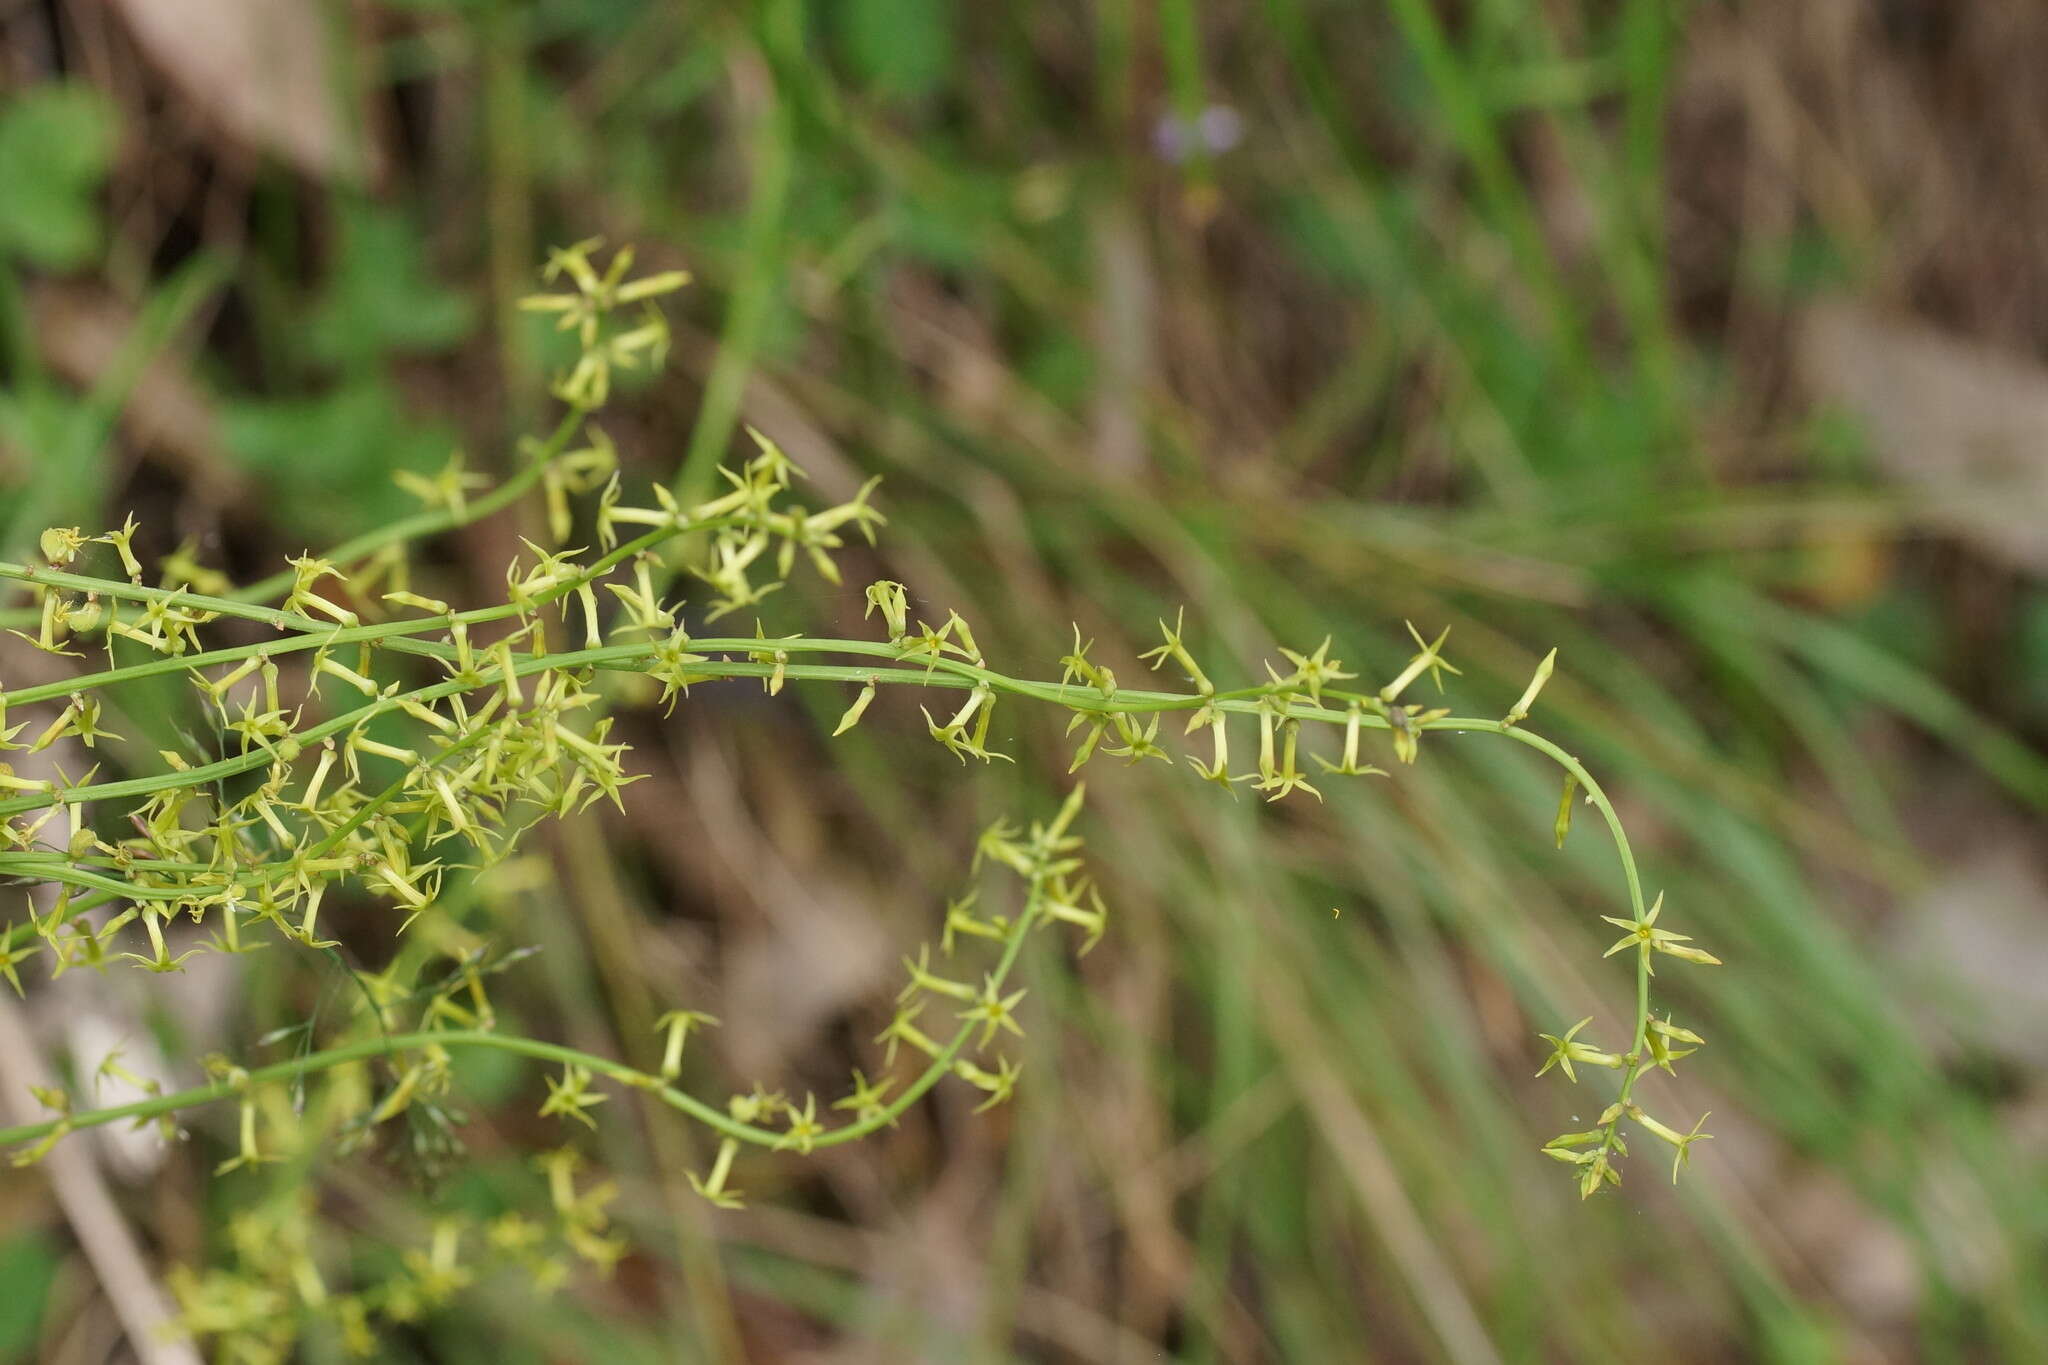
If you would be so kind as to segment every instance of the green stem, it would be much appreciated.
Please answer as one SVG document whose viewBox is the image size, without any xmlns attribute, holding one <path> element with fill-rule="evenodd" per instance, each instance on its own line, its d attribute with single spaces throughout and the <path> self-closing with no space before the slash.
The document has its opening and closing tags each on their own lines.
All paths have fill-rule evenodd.
<svg viewBox="0 0 2048 1365">
<path fill-rule="evenodd" d="M 1256 699 L 1218 701 L 1197 695 L 1121 690 L 1111 694 L 1006 676 L 951 660 L 933 666 L 879 668 L 844 665 L 782 665 L 779 670 L 789 679 L 961 688 L 986 685 L 997 692 L 1064 704 L 1073 709 L 1100 712 L 1188 711 L 1209 705 L 1231 714 L 1255 714 L 1260 708 Z M 135 796 L 232 777 L 268 765 L 277 755 L 261 747 L 209 764 L 132 779 L 86 785 L 0 801 L 0 817 L 52 805 Z M 494 666 L 471 681 L 451 680 L 378 699 L 292 734 L 300 749 L 396 709 L 404 699 L 423 704 L 466 691 L 495 687 L 501 680 Z M 659 645 L 651 641 L 524 657 L 514 662 L 515 677 L 582 667 L 631 669 L 651 658 Z M 900 660 L 902 655 L 891 646 L 840 640 L 784 640 L 771 642 L 776 650 L 834 652 Z M 687 666 L 692 679 L 767 678 L 777 672 L 777 665 L 749 661 L 710 659 Z M 691 641 L 692 649 L 758 652 L 764 643 L 749 636 Z M 1292 704 L 1284 708 L 1287 716 L 1342 725 L 1348 714 L 1321 706 Z M 1497 727 L 1498 723 L 1468 718 L 1443 718 L 1420 725 L 1424 729 L 1481 729 Z M 1390 728 L 1382 717 L 1366 716 L 1360 722 L 1368 728 Z"/>
<path fill-rule="evenodd" d="M 431 1047 L 475 1047 L 500 1051 L 560 1065 L 580 1067 L 647 1092 L 725 1136 L 757 1146 L 786 1146 L 788 1134 L 737 1120 L 704 1101 L 665 1084 L 659 1077 L 595 1054 L 540 1040 L 475 1030 L 409 1032 L 361 1040 L 247 1072 L 239 1083 L 219 1081 L 170 1094 L 0 1130 L 0 1147 L 37 1141 L 61 1130 L 67 1133 L 128 1120 L 140 1123 L 170 1113 L 241 1096 L 251 1087 L 291 1080 L 336 1067 Z M 810 1145 L 820 1148 L 850 1143 L 893 1123 L 949 1072 L 977 1026 L 968 1020 L 898 1097 L 868 1116 L 818 1136 Z M 1039 916 L 1036 891 L 1006 936 L 1003 952 L 990 977 L 998 991 L 1015 965 L 1025 937 Z"/>
<path fill-rule="evenodd" d="M 1604 790 L 1577 759 L 1546 738 L 1497 722 L 1458 726 L 1446 719 L 1433 728 L 1462 728 L 1504 734 L 1546 754 L 1572 774 L 1602 815 L 1610 831 L 1624 871 L 1633 919 L 1640 921 L 1646 912 L 1638 870 L 1624 827 Z M 1648 1036 L 1651 1018 L 1649 953 L 1637 954 L 1636 1007 L 1632 1045 L 1627 1057 L 1616 1102 L 1626 1107 L 1649 1059 Z M 1611 1153 L 1616 1144 L 1621 1114 L 1604 1125 L 1599 1151 L 1603 1156 Z"/>
</svg>

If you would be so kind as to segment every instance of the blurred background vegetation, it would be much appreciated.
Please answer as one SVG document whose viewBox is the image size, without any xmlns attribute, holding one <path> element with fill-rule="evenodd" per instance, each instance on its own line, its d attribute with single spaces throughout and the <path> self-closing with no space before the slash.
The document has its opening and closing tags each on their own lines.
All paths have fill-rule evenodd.
<svg viewBox="0 0 2048 1365">
<path fill-rule="evenodd" d="M 2029 1 L 1099 0 L 1012 7 L 915 0 L 677 4 L 648 0 L 4 0 L 0 21 L 0 555 L 19 558 L 46 524 L 119 525 L 248 579 L 409 506 L 391 475 L 440 468 L 453 448 L 497 473 L 547 413 L 551 339 L 513 309 L 545 247 L 599 234 L 693 273 L 670 366 L 604 415 L 634 483 L 707 478 L 747 421 L 776 437 L 832 498 L 879 472 L 891 527 L 849 576 L 902 578 L 928 615 L 957 607 L 999 664 L 1044 677 L 1078 629 L 1125 678 L 1177 606 L 1218 681 L 1323 637 L 1371 678 L 1405 658 L 1404 618 L 1451 631 L 1458 710 L 1498 715 L 1552 644 L 1561 666 L 1534 720 L 1606 779 L 1673 909 L 1728 965 L 1663 988 L 1713 1045 L 1659 1091 L 1716 1135 L 1675 1192 L 1645 1159 L 1618 1193 L 1584 1205 L 1537 1144 L 1605 1104 L 1605 1091 L 1531 1080 L 1546 1031 L 1597 1005 L 1596 1037 L 1630 1018 L 1629 973 L 1597 962 L 1621 888 L 1598 828 L 1551 848 L 1552 776 L 1507 745 L 1439 738 L 1414 768 L 1274 812 L 1156 768 L 1091 767 L 1090 838 L 1117 920 L 1085 962 L 1037 953 L 1018 1101 L 983 1118 L 943 1090 L 883 1139 L 821 1156 L 746 1159 L 747 1211 L 707 1211 L 683 1183 L 702 1153 L 669 1113 L 613 1103 L 589 1146 L 622 1183 L 636 1248 L 617 1274 L 540 1299 L 514 1281 L 483 1285 L 383 1350 L 416 1361 L 2027 1361 L 2048 1359 L 2048 866 L 2048 588 L 2048 10 Z M 1006 707 L 1015 766 L 962 774 L 900 696 L 828 747 L 837 693 L 725 687 L 621 721 L 648 779 L 457 896 L 474 928 L 541 950 L 497 987 L 520 1030 L 644 1061 L 655 1011 L 685 1001 L 726 1021 L 694 1055 L 696 1084 L 833 1088 L 887 1017 L 900 954 L 931 933 L 984 821 L 1050 810 L 1069 753 L 1053 717 Z M 130 1230 L 160 1262 L 218 1262 L 234 1215 L 317 1179 L 322 1213 L 371 1264 L 442 1210 L 534 1201 L 538 1076 L 479 1063 L 465 1073 L 467 1156 L 440 1173 L 373 1159 L 208 1176 L 233 1139 L 210 1114 L 156 1167 L 103 1158 Z M 106 1361 L 124 1349 L 66 1220 L 38 1171 L 0 1176 L 0 1350 L 17 1360 Z M 261 1036 L 347 986 L 332 966 L 273 952 L 203 990 L 134 995 L 98 1036 L 152 1039 L 181 1079 L 205 1050 L 267 1060 Z M 424 592 L 493 601 L 521 520 L 469 527 L 419 569 Z M 862 634 L 852 599 L 809 580 L 764 607 L 768 633 Z M 115 984 L 30 991 L 44 1047 L 76 1050 Z M 9 646 L 10 683 L 52 663 Z"/>
</svg>

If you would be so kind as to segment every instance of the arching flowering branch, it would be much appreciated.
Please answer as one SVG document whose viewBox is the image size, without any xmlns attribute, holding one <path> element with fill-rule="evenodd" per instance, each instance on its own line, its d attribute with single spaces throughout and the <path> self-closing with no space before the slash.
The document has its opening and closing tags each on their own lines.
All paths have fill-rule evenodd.
<svg viewBox="0 0 2048 1365">
<path fill-rule="evenodd" d="M 0 563 L 0 579 L 25 598 L 17 633 L 40 649 L 78 659 L 98 648 L 106 663 L 51 684 L 0 691 L 0 750 L 42 751 L 67 740 L 98 758 L 120 743 L 101 710 L 104 689 L 147 677 L 182 677 L 215 739 L 208 752 L 167 752 L 134 776 L 29 776 L 0 761 L 0 877 L 56 885 L 56 901 L 0 933 L 0 971 L 18 991 L 25 961 L 59 972 L 123 960 L 170 972 L 198 952 L 240 953 L 277 939 L 320 949 L 322 904 L 345 884 L 402 906 L 408 925 L 436 910 L 451 875 L 503 861 L 533 823 L 621 797 L 634 778 L 595 679 L 600 671 L 646 676 L 672 708 L 700 682 L 752 677 L 775 695 L 791 684 L 835 683 L 855 689 L 834 735 L 859 725 L 884 687 L 951 695 L 922 708 L 931 738 L 962 762 L 1011 759 L 990 745 L 994 712 L 1013 701 L 1063 709 L 1078 736 L 1070 772 L 1100 758 L 1173 760 L 1161 721 L 1183 712 L 1191 769 L 1233 794 L 1245 782 L 1270 801 L 1323 794 L 1310 778 L 1388 775 L 1372 758 L 1412 765 L 1432 732 L 1490 733 L 1543 754 L 1564 771 L 1558 839 L 1581 789 L 1611 831 L 1626 883 L 1628 916 L 1615 918 L 1638 977 L 1631 1045 L 1612 1053 L 1580 1037 L 1590 1019 L 1554 1036 L 1543 1071 L 1616 1070 L 1619 1094 L 1592 1130 L 1555 1137 L 1543 1150 L 1572 1166 L 1584 1194 L 1618 1181 L 1625 1119 L 1685 1156 L 1704 1135 L 1653 1119 L 1635 1096 L 1641 1078 L 1696 1051 L 1700 1035 L 1650 1010 L 1654 961 L 1714 963 L 1645 901 L 1628 841 L 1608 797 L 1575 757 L 1523 726 L 1554 666 L 1554 651 L 1502 719 L 1465 717 L 1410 699 L 1417 685 L 1454 673 L 1439 632 L 1379 689 L 1359 690 L 1327 638 L 1312 649 L 1281 649 L 1262 682 L 1220 689 L 1195 654 L 1180 616 L 1144 660 L 1191 683 L 1190 692 L 1126 687 L 1077 636 L 1056 680 L 995 670 L 966 619 L 914 620 L 904 585 L 879 581 L 864 591 L 881 639 L 697 635 L 665 588 L 679 572 L 705 586 L 699 628 L 758 604 L 803 565 L 838 584 L 837 550 L 885 524 L 869 483 L 847 502 L 815 510 L 795 498 L 800 472 L 765 434 L 717 497 L 686 507 L 661 485 L 628 502 L 611 444 L 591 422 L 616 369 L 658 360 L 667 334 L 650 301 L 685 282 L 680 272 L 630 280 L 627 252 L 598 268 L 588 242 L 552 257 L 549 273 L 571 287 L 533 302 L 578 336 L 583 355 L 555 390 L 569 410 L 506 483 L 488 490 L 459 463 L 404 482 L 424 511 L 239 590 L 177 555 L 147 584 L 133 520 L 102 536 L 56 527 L 41 537 L 41 563 Z M 366 976 L 361 1008 L 284 1064 L 222 1068 L 208 1085 L 93 1110 L 53 1095 L 51 1119 L 0 1131 L 29 1160 L 69 1132 L 235 1100 L 239 1166 L 268 1159 L 267 1142 L 292 1140 L 264 1095 L 322 1073 L 357 1078 L 329 1119 L 357 1141 L 388 1122 L 443 1123 L 453 1054 L 484 1048 L 550 1066 L 542 1112 L 575 1127 L 597 1124 L 614 1085 L 640 1091 L 711 1129 L 719 1148 L 692 1183 L 711 1202 L 731 1205 L 743 1147 L 812 1152 L 876 1132 L 949 1076 L 983 1092 L 982 1108 L 1010 1097 L 1020 1070 L 1000 1046 L 1018 1031 L 1026 993 L 1009 978 L 1032 930 L 1064 924 L 1085 952 L 1103 936 L 1110 915 L 1080 859 L 1079 786 L 1049 822 L 985 832 L 975 863 L 1015 874 L 1019 902 L 1007 915 L 981 912 L 980 887 L 948 906 L 938 944 L 905 959 L 908 982 L 877 1041 L 890 1063 L 917 1055 L 908 1078 L 862 1076 L 824 1107 L 756 1087 L 715 1104 L 678 1088 L 687 1038 L 717 1021 L 684 1007 L 663 1015 L 660 1072 L 498 1030 L 487 984 L 509 962 L 471 951 L 428 987 Z M 539 487 L 548 529 L 507 568 L 502 602 L 466 610 L 414 591 L 407 566 L 413 541 L 503 508 Z M 442 1229 L 390 1302 L 290 1291 L 347 1329 L 448 1290 L 459 1235 Z M 594 1263 L 617 1258 L 598 1197 L 557 1161 L 548 1170 L 560 1244 Z M 194 1322 L 228 1322 L 233 1295 L 194 1286 Z M 89 802 L 121 811 L 133 833 L 109 839 L 83 817 Z M 256 642 L 214 644 L 227 621 Z M 1232 771 L 1232 730 L 1252 767 Z M 212 931 L 205 941 L 173 931 L 182 920 Z M 531 1238 L 506 1244 L 524 1265 Z"/>
</svg>

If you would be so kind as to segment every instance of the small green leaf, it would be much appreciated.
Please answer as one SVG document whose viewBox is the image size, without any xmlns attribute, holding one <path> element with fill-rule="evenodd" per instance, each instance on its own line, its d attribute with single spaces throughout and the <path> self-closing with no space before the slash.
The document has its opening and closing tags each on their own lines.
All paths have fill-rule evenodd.
<svg viewBox="0 0 2048 1365">
<path fill-rule="evenodd" d="M 443 426 L 416 421 L 402 411 L 398 395 L 382 379 L 366 379 L 317 397 L 245 401 L 225 407 L 225 444 L 241 464 L 264 480 L 278 496 L 276 511 L 282 520 L 315 541 L 355 533 L 415 510 L 417 504 L 391 477 L 400 468 L 424 474 L 444 465 L 456 436 Z"/>
<path fill-rule="evenodd" d="M 1556 845 L 1560 850 L 1564 845 L 1570 829 L 1573 810 L 1573 799 L 1577 786 L 1577 778 L 1575 774 L 1567 773 L 1564 782 L 1557 812 L 1555 827 L 1555 837 Z"/>
<path fill-rule="evenodd" d="M 99 249 L 103 229 L 95 197 L 110 165 L 117 135 L 114 113 L 102 95 L 86 86 L 62 84 L 38 86 L 8 103 L 0 116 L 0 249 L 48 270 L 72 270 L 89 262 Z"/>
<path fill-rule="evenodd" d="M 323 295 L 306 322 L 309 353 L 327 364 L 346 367 L 374 362 L 386 351 L 420 355 L 444 350 L 465 338 L 473 320 L 468 298 L 437 283 L 428 268 L 420 230 L 398 210 L 357 201 L 341 209 L 340 250 Z"/>
<path fill-rule="evenodd" d="M 857 73 L 876 93 L 912 99 L 929 94 L 946 78 L 953 65 L 952 7 L 943 0 L 849 0 L 839 11 L 847 57 Z"/>
<path fill-rule="evenodd" d="M 0 1283 L 8 1291 L 0 1297 L 0 1360 L 29 1360 L 36 1348 L 48 1293 L 60 1260 L 58 1250 L 47 1236 L 37 1231 L 30 1231 L 0 1241 Z"/>
</svg>

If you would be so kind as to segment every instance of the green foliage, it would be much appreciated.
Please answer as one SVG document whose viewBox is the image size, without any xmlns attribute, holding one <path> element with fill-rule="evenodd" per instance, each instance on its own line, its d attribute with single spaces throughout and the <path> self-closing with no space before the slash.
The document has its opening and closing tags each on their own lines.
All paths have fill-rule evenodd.
<svg viewBox="0 0 2048 1365">
<path fill-rule="evenodd" d="M 29 88 L 0 105 L 0 186 L 0 256 L 15 255 L 30 264 L 50 270 L 71 270 L 90 262 L 99 252 L 103 230 L 96 196 L 110 164 L 115 144 L 115 122 L 102 94 L 84 85 L 50 85 Z"/>
<path fill-rule="evenodd" d="M 432 277 L 420 233 L 404 214 L 386 205 L 345 200 L 338 217 L 337 253 L 322 290 L 305 319 L 306 354 L 324 364 L 353 372 L 381 363 L 388 354 L 417 355 L 444 351 L 465 338 L 473 324 L 470 300 Z"/>
<path fill-rule="evenodd" d="M 951 29 L 960 13 L 942 0 L 849 0 L 832 8 L 833 21 L 841 36 L 849 63 L 861 81 L 878 94 L 909 98 L 924 97 L 936 90 L 951 71 L 954 57 Z"/>
<path fill-rule="evenodd" d="M 452 429 L 409 416 L 393 384 L 377 376 L 364 376 L 317 395 L 278 399 L 242 399 L 226 406 L 222 430 L 227 449 L 274 495 L 283 520 L 304 536 L 360 533 L 404 514 L 410 501 L 392 479 L 400 471 L 423 474 L 441 464 L 457 441 Z"/>
<path fill-rule="evenodd" d="M 0 1283 L 8 1291 L 0 1297 L 0 1359 L 26 1361 L 33 1358 L 46 1301 L 59 1266 L 51 1239 L 41 1233 L 29 1232 L 0 1241 Z"/>
<path fill-rule="evenodd" d="M 273 494 L 281 517 L 306 539 L 358 533 L 402 516 L 411 504 L 393 476 L 422 475 L 441 465 L 458 442 L 452 429 L 411 414 L 390 369 L 395 360 L 443 352 L 469 335 L 474 321 L 468 299 L 435 280 L 414 223 L 396 208 L 350 199 L 341 204 L 333 258 L 292 330 L 316 376 L 312 390 L 273 397 L 232 397 L 223 403 L 223 438 L 228 451 Z"/>
</svg>

